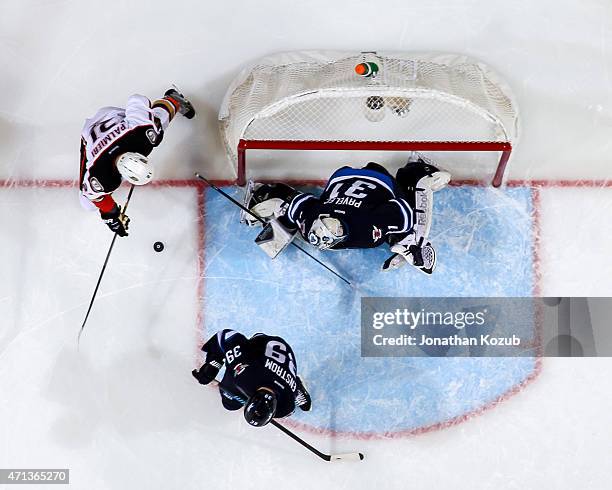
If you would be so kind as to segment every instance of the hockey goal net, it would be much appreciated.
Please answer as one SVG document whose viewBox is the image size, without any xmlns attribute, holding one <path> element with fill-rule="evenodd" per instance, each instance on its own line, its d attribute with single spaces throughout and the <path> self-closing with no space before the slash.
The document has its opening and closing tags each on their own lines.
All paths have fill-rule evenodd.
<svg viewBox="0 0 612 490">
<path fill-rule="evenodd" d="M 226 150 L 233 164 L 238 184 L 243 186 L 247 176 L 261 178 L 324 178 L 337 167 L 348 164 L 355 166 L 375 160 L 389 167 L 402 165 L 409 151 L 419 151 L 450 172 L 455 180 L 487 182 L 497 187 L 501 184 L 509 157 L 517 137 L 517 109 L 507 85 L 486 65 L 464 56 L 399 53 L 304 51 L 279 54 L 264 58 L 245 70 L 233 81 L 224 99 L 219 116 Z M 254 159 L 252 150 L 267 150 L 263 158 Z"/>
</svg>

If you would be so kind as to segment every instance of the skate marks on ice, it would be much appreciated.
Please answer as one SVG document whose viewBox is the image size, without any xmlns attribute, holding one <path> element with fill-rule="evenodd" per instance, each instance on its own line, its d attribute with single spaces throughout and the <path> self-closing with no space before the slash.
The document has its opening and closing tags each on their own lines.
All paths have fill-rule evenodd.
<svg viewBox="0 0 612 490">
<path fill-rule="evenodd" d="M 252 243 L 259 230 L 238 225 L 238 211 L 222 197 L 207 191 L 206 203 L 204 260 L 205 264 L 204 325 L 207 335 L 221 328 L 238 328 L 250 334 L 260 331 L 283 336 L 296 350 L 298 369 L 312 394 L 314 410 L 310 413 L 296 413 L 292 419 L 315 430 L 356 435 L 388 435 L 419 430 L 448 422 L 479 410 L 508 393 L 533 375 L 537 368 L 536 360 L 530 358 L 480 359 L 417 358 L 365 359 L 360 356 L 360 295 L 294 249 L 289 249 L 272 261 Z M 386 248 L 319 253 L 312 252 L 357 285 L 357 289 L 373 296 L 531 296 L 534 288 L 533 237 L 533 207 L 531 189 L 520 187 L 501 190 L 479 187 L 448 187 L 436 194 L 431 240 L 438 252 L 438 269 L 429 277 L 409 269 L 382 274 L 379 267 L 388 255 Z M 239 198 L 241 189 L 226 187 L 226 191 Z"/>
</svg>

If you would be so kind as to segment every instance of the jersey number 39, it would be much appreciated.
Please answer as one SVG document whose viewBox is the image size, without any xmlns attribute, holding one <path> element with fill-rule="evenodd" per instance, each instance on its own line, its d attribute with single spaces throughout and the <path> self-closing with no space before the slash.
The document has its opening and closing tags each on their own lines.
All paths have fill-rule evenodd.
<svg viewBox="0 0 612 490">
<path fill-rule="evenodd" d="M 238 345 L 232 349 L 228 350 L 225 354 L 226 361 L 230 364 L 234 361 L 233 360 L 241 356 L 240 346 Z"/>
<path fill-rule="evenodd" d="M 287 353 L 287 349 L 286 345 L 280 342 L 276 341 L 269 341 L 266 347 L 265 356 L 274 360 L 281 365 L 287 364 L 289 372 L 294 376 L 296 376 L 296 368 L 292 353 Z"/>
</svg>

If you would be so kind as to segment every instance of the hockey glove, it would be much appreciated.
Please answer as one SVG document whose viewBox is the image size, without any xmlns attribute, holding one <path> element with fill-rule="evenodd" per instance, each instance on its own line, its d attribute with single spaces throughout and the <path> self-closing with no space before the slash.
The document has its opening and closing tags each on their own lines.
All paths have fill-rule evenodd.
<svg viewBox="0 0 612 490">
<path fill-rule="evenodd" d="M 288 185 L 282 183 L 272 184 L 262 184 L 249 181 L 245 192 L 244 203 L 245 207 L 249 209 L 248 213 L 243 210 L 240 216 L 241 223 L 245 223 L 250 226 L 260 226 L 274 219 L 284 215 L 291 200 L 300 193 Z"/>
<path fill-rule="evenodd" d="M 220 364 L 217 368 L 218 363 L 206 363 L 198 370 L 193 370 L 192 373 L 193 377 L 202 385 L 206 385 L 213 381 L 218 373 L 220 369 Z"/>
<path fill-rule="evenodd" d="M 302 381 L 298 375 L 297 380 L 297 394 L 295 400 L 296 405 L 299 406 L 302 411 L 311 411 L 312 401 L 310 395 L 304 386 Z"/>
<path fill-rule="evenodd" d="M 425 245 L 421 246 L 414 244 L 409 245 L 403 244 L 397 244 L 391 247 L 391 251 L 395 253 L 387 259 L 382 266 L 382 270 L 385 271 L 397 269 L 406 264 L 410 264 L 424 273 L 430 275 L 436 267 L 436 254 L 434 249 L 429 241 Z"/>
<path fill-rule="evenodd" d="M 130 218 L 126 215 L 121 213 L 121 208 L 117 204 L 113 209 L 107 213 L 101 213 L 101 218 L 113 232 L 117 233 L 120 237 L 128 236 L 128 232 L 127 232 L 130 220 Z"/>
</svg>

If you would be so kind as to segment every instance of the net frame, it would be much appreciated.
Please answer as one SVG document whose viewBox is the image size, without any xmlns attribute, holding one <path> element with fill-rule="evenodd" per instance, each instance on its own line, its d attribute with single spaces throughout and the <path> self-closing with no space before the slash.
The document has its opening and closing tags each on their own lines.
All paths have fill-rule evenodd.
<svg viewBox="0 0 612 490">
<path fill-rule="evenodd" d="M 246 183 L 247 150 L 329 150 L 410 152 L 500 152 L 500 157 L 489 182 L 498 188 L 502 183 L 510 156 L 518 137 L 518 112 L 514 98 L 506 83 L 485 64 L 464 56 L 443 54 L 305 51 L 271 55 L 244 69 L 229 87 L 219 114 L 220 125 L 227 153 L 234 166 L 238 185 Z M 290 129 L 280 127 L 279 116 L 301 111 L 300 120 L 304 120 L 308 104 L 330 103 L 332 99 L 348 100 L 373 96 L 382 97 L 386 100 L 435 101 L 432 111 L 450 108 L 475 123 L 476 133 L 460 139 L 436 138 L 436 130 L 432 127 L 432 137 L 425 139 L 398 138 L 397 133 L 391 138 L 381 137 L 377 139 L 355 138 L 349 133 L 340 138 L 327 138 L 322 134 L 298 139 L 292 136 L 302 130 L 297 123 Z M 381 69 L 374 77 L 364 78 L 354 74 L 354 66 L 364 61 L 375 62 Z M 330 131 L 315 118 L 305 122 L 312 126 L 309 131 Z M 423 67 L 437 71 L 438 79 L 425 80 Z"/>
</svg>

